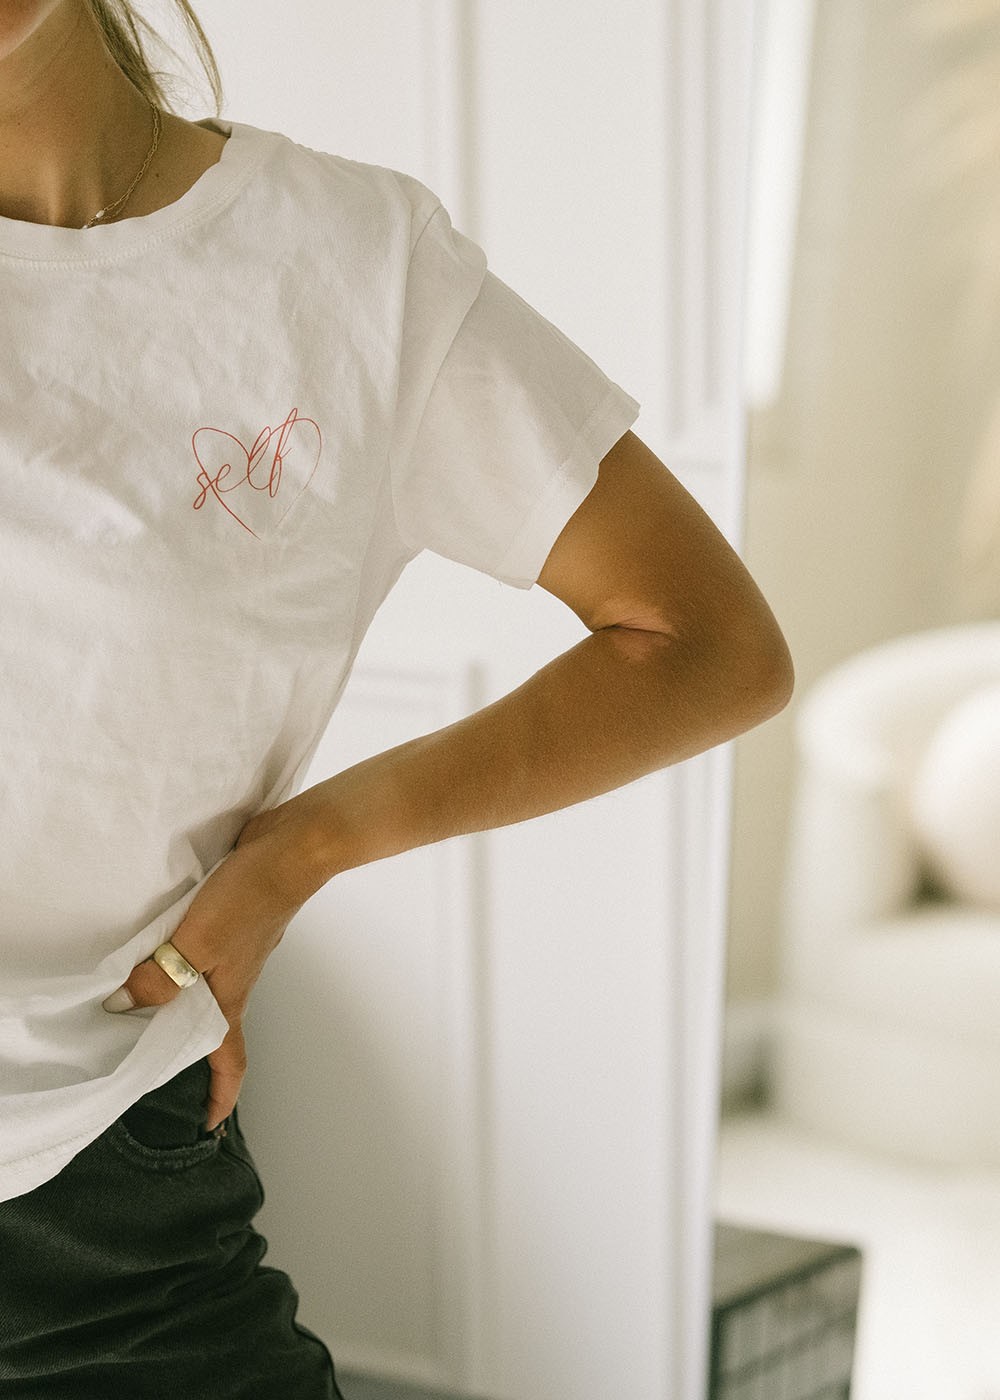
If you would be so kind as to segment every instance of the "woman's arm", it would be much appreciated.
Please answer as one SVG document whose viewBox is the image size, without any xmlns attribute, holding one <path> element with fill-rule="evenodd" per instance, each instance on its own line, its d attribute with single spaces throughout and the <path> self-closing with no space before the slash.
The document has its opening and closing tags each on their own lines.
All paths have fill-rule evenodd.
<svg viewBox="0 0 1000 1400">
<path fill-rule="evenodd" d="M 788 701 L 792 685 L 791 659 L 774 617 L 740 560 L 704 512 L 639 438 L 629 432 L 603 460 L 597 484 L 560 535 L 539 578 L 540 585 L 571 607 L 592 634 L 549 664 L 511 694 L 446 728 L 365 760 L 249 824 L 243 840 L 293 823 L 286 875 L 289 889 L 304 899 L 340 871 L 452 836 L 507 825 L 579 802 L 721 743 L 774 715 Z"/>
<path fill-rule="evenodd" d="M 247 1065 L 240 1023 L 251 988 L 289 920 L 308 897 L 339 872 L 449 837 L 511 824 L 579 802 L 721 743 L 774 715 L 786 704 L 792 689 L 792 666 L 784 640 L 768 606 L 740 560 L 699 506 L 647 447 L 629 431 L 601 463 L 598 482 L 561 533 L 538 581 L 580 616 L 592 634 L 498 701 L 448 727 L 365 760 L 248 822 L 233 853 L 202 887 L 171 941 L 207 979 L 232 1029 L 214 1055 L 209 1125 L 229 1115 Z M 169 1001 L 179 991 L 157 965 L 149 959 L 134 970 L 126 984 L 137 1006 Z"/>
</svg>

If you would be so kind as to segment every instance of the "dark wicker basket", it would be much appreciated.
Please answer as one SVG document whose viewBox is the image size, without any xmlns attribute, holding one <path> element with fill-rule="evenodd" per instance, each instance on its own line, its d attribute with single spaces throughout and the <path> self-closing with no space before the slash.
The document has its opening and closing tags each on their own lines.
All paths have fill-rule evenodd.
<svg viewBox="0 0 1000 1400">
<path fill-rule="evenodd" d="M 860 1251 L 851 1245 L 796 1238 L 716 1223 L 710 1370 L 708 1400 L 849 1400 L 861 1286 L 862 1260 Z"/>
</svg>

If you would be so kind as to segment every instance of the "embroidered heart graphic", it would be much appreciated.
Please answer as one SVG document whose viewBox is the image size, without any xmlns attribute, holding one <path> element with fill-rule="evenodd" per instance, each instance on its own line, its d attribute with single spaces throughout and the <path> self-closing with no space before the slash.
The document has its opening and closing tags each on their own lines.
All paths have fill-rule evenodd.
<svg viewBox="0 0 1000 1400">
<path fill-rule="evenodd" d="M 315 421 L 300 416 L 294 407 L 279 428 L 263 427 L 249 449 L 235 435 L 209 425 L 196 430 L 192 437 L 192 446 L 199 469 L 197 483 L 201 489 L 192 507 L 200 511 L 210 496 L 247 532 L 259 540 L 276 528 L 309 484 L 317 468 L 322 447 L 322 435 Z"/>
</svg>

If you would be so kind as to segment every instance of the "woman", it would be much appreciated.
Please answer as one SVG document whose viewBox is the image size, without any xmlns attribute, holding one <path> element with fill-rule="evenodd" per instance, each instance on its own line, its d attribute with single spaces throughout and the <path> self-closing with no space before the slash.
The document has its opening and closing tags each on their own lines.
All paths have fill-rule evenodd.
<svg viewBox="0 0 1000 1400">
<path fill-rule="evenodd" d="M 458 834 L 506 825 L 580 801 L 729 739 L 780 710 L 791 691 L 791 663 L 776 621 L 734 552 L 631 427 L 639 405 L 486 269 L 483 252 L 455 230 L 437 198 L 413 177 L 313 151 L 239 123 L 183 121 L 167 111 L 119 0 L 18 0 L 0 10 L 0 315 L 10 348 L 0 454 L 5 820 L 0 1185 L 0 1394 L 14 1398 L 337 1396 L 327 1349 L 295 1323 L 295 1292 L 284 1274 L 259 1266 L 263 1244 L 250 1225 L 261 1195 L 234 1108 L 246 1067 L 241 1021 L 253 985 L 296 909 L 338 872 Z M 427 547 L 524 588 L 537 581 L 580 616 L 592 634 L 497 704 L 295 794 L 368 624 L 407 561 Z"/>
</svg>

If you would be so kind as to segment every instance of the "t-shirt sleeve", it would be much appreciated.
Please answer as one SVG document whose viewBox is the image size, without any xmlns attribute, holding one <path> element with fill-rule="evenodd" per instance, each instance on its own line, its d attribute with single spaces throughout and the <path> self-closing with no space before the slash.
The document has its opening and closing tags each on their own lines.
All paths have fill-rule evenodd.
<svg viewBox="0 0 1000 1400">
<path fill-rule="evenodd" d="M 412 249 L 404 302 L 398 396 L 390 463 L 395 526 L 405 546 L 414 554 L 425 548 L 523 589 L 534 583 L 558 534 L 595 484 L 600 461 L 638 417 L 639 404 L 606 376 L 584 352 L 488 269 L 482 248 L 453 228 L 446 209 L 437 202 Z"/>
</svg>

